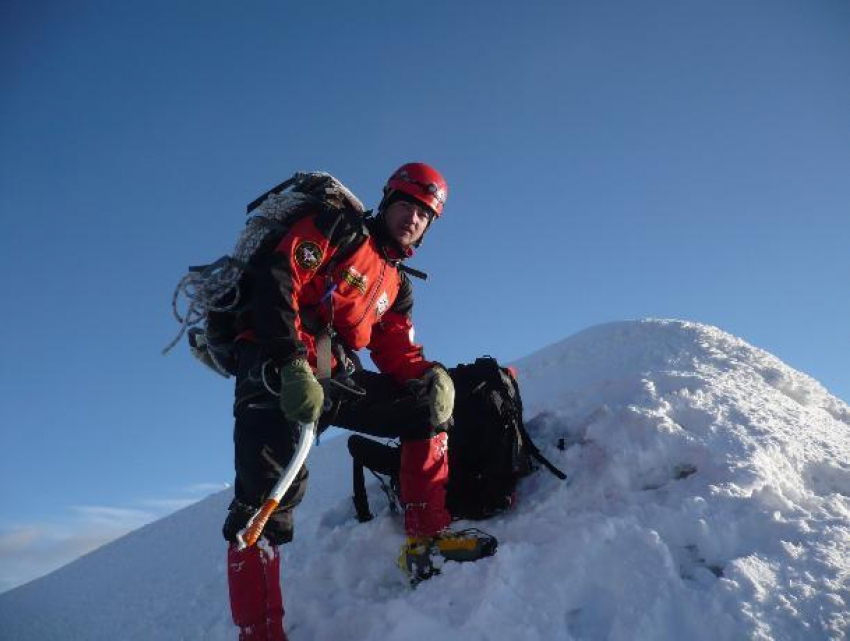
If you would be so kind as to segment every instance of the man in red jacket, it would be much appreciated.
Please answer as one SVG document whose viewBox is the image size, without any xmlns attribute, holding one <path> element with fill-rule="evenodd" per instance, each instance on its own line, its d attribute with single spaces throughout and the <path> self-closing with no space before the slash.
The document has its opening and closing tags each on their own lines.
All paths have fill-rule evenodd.
<svg viewBox="0 0 850 641">
<path fill-rule="evenodd" d="M 308 472 L 305 465 L 268 523 L 259 544 L 241 551 L 234 541 L 293 456 L 299 424 L 317 421 L 320 429 L 331 424 L 376 436 L 401 438 L 400 486 L 407 537 L 398 563 L 414 582 L 436 574 L 434 559 L 473 560 L 494 553 L 496 541 L 482 533 L 449 531 L 451 517 L 445 506 L 445 485 L 448 478 L 448 433 L 454 401 L 454 384 L 443 366 L 427 359 L 415 341 L 412 321 L 413 291 L 403 261 L 412 255 L 431 223 L 442 215 L 447 195 L 447 183 L 438 171 L 420 162 L 401 166 L 388 180 L 376 216 L 364 218 L 354 211 L 320 210 L 297 220 L 263 264 L 251 270 L 250 306 L 241 316 L 235 401 L 235 495 L 222 531 L 229 542 L 228 573 L 232 613 L 242 639 L 284 639 L 278 546 L 293 540 L 293 512 L 304 496 Z M 380 373 L 359 369 L 355 352 L 367 347 Z M 275 398 L 269 380 L 280 380 L 279 398 Z M 333 376 L 328 372 L 316 372 L 326 366 L 333 361 Z"/>
</svg>

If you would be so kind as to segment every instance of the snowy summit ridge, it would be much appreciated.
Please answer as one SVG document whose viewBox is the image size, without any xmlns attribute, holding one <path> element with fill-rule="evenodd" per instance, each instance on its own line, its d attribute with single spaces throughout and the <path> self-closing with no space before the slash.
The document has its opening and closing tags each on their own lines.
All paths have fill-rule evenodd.
<svg viewBox="0 0 850 641">
<path fill-rule="evenodd" d="M 571 490 L 554 493 L 544 500 L 542 511 L 561 513 L 565 525 L 579 538 L 582 561 L 566 561 L 563 576 L 577 576 L 571 569 L 590 570 L 577 592 L 600 590 L 599 606 L 572 610 L 577 638 L 799 639 L 844 638 L 850 628 L 850 410 L 813 379 L 789 367 L 772 355 L 714 327 L 678 321 L 647 320 L 597 326 L 518 361 L 528 414 L 550 412 L 542 421 L 551 435 L 566 427 L 570 447 L 561 461 L 572 474 Z"/>
<path fill-rule="evenodd" d="M 517 509 L 478 525 L 500 538 L 497 556 L 471 564 L 445 566 L 443 575 L 410 590 L 395 567 L 402 529 L 374 488 L 369 488 L 378 517 L 368 524 L 355 523 L 350 502 L 350 468 L 342 438 L 331 442 L 311 454 L 311 484 L 305 504 L 296 515 L 296 542 L 284 548 L 283 579 L 287 629 L 293 639 L 455 640 L 650 639 L 842 639 L 850 632 L 850 408 L 815 381 L 767 353 L 714 327 L 679 321 L 646 320 L 597 326 L 517 361 L 530 431 L 545 454 L 571 477 L 565 484 L 542 471 L 521 482 Z M 223 543 L 218 530 L 230 493 L 222 493 L 126 536 L 44 578 L 0 596 L 0 638 L 235 639 L 227 608 Z"/>
</svg>

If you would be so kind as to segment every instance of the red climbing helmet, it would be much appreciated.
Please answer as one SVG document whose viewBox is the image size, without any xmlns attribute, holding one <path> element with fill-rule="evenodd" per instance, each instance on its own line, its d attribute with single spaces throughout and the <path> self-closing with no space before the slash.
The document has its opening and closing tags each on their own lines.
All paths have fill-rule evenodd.
<svg viewBox="0 0 850 641">
<path fill-rule="evenodd" d="M 384 196 L 385 200 L 395 191 L 405 194 L 419 201 L 431 209 L 438 218 L 442 214 L 448 191 L 447 183 L 441 174 L 434 168 L 424 163 L 408 163 L 397 169 L 389 179 L 384 188 Z"/>
</svg>

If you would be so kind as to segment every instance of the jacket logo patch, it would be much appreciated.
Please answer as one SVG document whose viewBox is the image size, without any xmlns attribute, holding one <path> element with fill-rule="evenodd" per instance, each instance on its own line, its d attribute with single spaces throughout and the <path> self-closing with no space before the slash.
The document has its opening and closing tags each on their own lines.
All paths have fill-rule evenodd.
<svg viewBox="0 0 850 641">
<path fill-rule="evenodd" d="M 343 280 L 356 289 L 362 294 L 366 293 L 368 279 L 366 275 L 359 273 L 353 266 L 349 266 L 343 275 Z"/>
<path fill-rule="evenodd" d="M 321 264 L 323 258 L 323 254 L 321 248 L 314 241 L 304 240 L 297 245 L 294 253 L 297 264 L 304 269 L 311 270 L 317 269 Z"/>
<path fill-rule="evenodd" d="M 378 299 L 376 305 L 376 313 L 378 318 L 382 317 L 387 310 L 389 306 L 389 298 L 385 290 Z"/>
</svg>

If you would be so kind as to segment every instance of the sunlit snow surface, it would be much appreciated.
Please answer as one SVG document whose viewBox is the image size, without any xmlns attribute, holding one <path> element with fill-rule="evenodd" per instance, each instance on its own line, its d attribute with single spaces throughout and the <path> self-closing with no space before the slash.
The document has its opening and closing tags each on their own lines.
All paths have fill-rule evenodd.
<svg viewBox="0 0 850 641">
<path fill-rule="evenodd" d="M 292 640 L 396 640 L 709 639 L 841 639 L 850 632 L 850 409 L 812 379 L 788 367 L 773 356 L 713 327 L 676 321 L 641 321 L 610 324 L 590 329 L 518 361 L 529 429 L 545 454 L 571 477 L 567 484 L 542 471 L 521 482 L 519 506 L 510 513 L 477 525 L 500 538 L 498 555 L 475 564 L 446 565 L 442 575 L 411 590 L 394 565 L 403 531 L 375 486 L 370 487 L 375 521 L 356 524 L 350 502 L 350 465 L 342 438 L 313 450 L 308 500 L 297 513 L 296 542 L 284 548 L 283 576 L 287 628 Z M 229 617 L 221 523 L 229 496 L 223 492 L 124 537 L 46 577 L 0 596 L 0 639 L 235 639 Z"/>
</svg>

